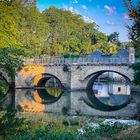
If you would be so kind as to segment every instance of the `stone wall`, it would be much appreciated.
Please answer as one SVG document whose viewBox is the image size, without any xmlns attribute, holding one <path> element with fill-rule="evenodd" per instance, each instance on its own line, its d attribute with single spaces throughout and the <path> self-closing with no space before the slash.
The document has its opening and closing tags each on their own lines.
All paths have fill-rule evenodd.
<svg viewBox="0 0 140 140">
<path fill-rule="evenodd" d="M 61 82 L 65 88 L 73 90 L 79 90 L 86 89 L 87 85 L 89 81 L 92 76 L 92 74 L 96 73 L 100 71 L 113 71 L 122 74 L 127 77 L 131 80 L 133 80 L 133 71 L 127 66 L 119 66 L 111 65 L 113 66 L 107 65 L 83 65 L 75 64 L 77 65 L 73 65 L 67 66 L 67 71 L 64 70 L 64 66 L 62 65 L 56 66 L 58 65 L 41 66 L 43 65 L 29 65 L 24 67 L 21 71 L 17 72 L 16 81 L 16 88 L 31 88 L 37 85 L 38 81 L 42 78 L 42 74 L 49 74 L 54 76 L 58 78 Z"/>
<path fill-rule="evenodd" d="M 24 67 L 21 71 L 17 72 L 17 77 L 16 75 L 15 82 L 16 88 L 32 88 L 36 86 L 37 86 L 38 83 L 40 79 L 44 77 L 44 74 L 48 75 L 46 74 L 52 75 L 59 79 L 63 85 L 67 88 L 71 88 L 68 86 L 70 86 L 69 81 L 70 83 L 69 78 L 69 73 L 63 71 L 63 67 L 61 66 L 50 66 L 34 65 L 28 65 Z"/>
</svg>

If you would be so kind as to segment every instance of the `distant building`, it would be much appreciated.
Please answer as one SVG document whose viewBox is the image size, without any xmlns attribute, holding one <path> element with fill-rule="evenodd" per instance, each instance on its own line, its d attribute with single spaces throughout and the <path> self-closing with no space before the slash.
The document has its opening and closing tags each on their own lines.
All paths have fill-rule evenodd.
<svg viewBox="0 0 140 140">
<path fill-rule="evenodd" d="M 101 57 L 105 54 L 101 51 L 99 50 L 97 50 L 95 51 L 88 56 L 92 57 Z"/>
<path fill-rule="evenodd" d="M 117 54 L 112 55 L 110 54 L 111 55 L 106 54 L 99 50 L 97 50 L 86 56 L 86 58 L 88 58 L 92 59 L 97 62 L 114 62 L 119 63 L 123 62 L 124 63 L 129 63 L 127 62 L 132 63 L 136 62 L 135 61 L 135 53 L 134 48 L 130 48 L 129 50 L 125 49 L 120 49 Z"/>
</svg>

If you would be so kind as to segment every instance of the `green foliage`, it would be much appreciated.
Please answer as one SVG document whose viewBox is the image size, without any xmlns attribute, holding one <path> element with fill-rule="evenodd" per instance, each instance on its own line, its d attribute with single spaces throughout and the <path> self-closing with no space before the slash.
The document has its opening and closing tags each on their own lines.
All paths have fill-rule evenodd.
<svg viewBox="0 0 140 140">
<path fill-rule="evenodd" d="M 85 128 L 85 134 L 84 132 L 83 137 L 87 139 L 88 140 L 95 140 L 93 139 L 97 140 L 100 140 L 102 136 L 103 137 L 109 137 L 109 139 L 112 135 L 113 134 L 120 132 L 122 130 L 126 129 L 127 127 L 128 126 L 124 125 L 116 123 L 117 124 L 111 125 L 113 126 L 107 125 L 100 125 L 100 127 L 96 129 L 94 129 L 89 127 Z"/>
<path fill-rule="evenodd" d="M 54 115 L 49 116 L 48 114 L 43 116 L 39 114 L 34 113 L 28 114 L 29 113 L 23 114 L 25 113 L 21 114 L 15 115 L 17 116 L 10 115 L 11 117 L 7 118 L 11 118 L 13 117 L 13 120 L 17 119 L 17 120 L 22 118 L 23 116 L 25 117 L 26 115 L 26 122 L 23 118 L 24 122 L 20 124 L 22 125 L 17 125 L 17 127 L 14 127 L 10 129 L 7 129 L 6 134 L 6 138 L 5 135 L 1 134 L 0 139 L 3 137 L 3 139 L 13 140 L 39 140 L 37 139 L 44 140 L 44 139 L 51 140 L 99 140 L 103 138 L 107 139 L 111 137 L 114 138 L 114 134 L 118 133 L 122 130 L 124 130 L 128 128 L 128 127 L 119 123 L 115 123 L 114 125 L 105 125 L 102 123 L 104 119 L 99 118 L 93 119 L 93 117 L 89 118 L 85 117 L 75 117 L 77 118 L 70 117 L 70 118 L 62 116 Z M 99 127 L 95 129 L 87 125 L 88 124 L 93 122 L 99 123 Z M 76 130 L 82 127 L 84 134 Z M 10 124 L 9 126 L 5 125 L 8 127 L 10 127 L 12 123 L 11 123 L 13 121 L 10 121 L 12 119 L 8 119 Z M 67 122 L 68 125 L 64 125 L 63 122 Z M 3 116 L 2 111 L 0 115 L 1 116 Z M 2 117 L 5 118 L 4 120 L 7 120 L 6 117 Z"/>
<path fill-rule="evenodd" d="M 43 13 L 40 13 L 36 6 L 36 2 L 35 0 L 30 4 L 24 0 L 13 0 L 12 4 L 10 5 L 0 1 L 0 11 L 1 9 L 0 16 L 0 48 L 10 46 L 20 46 L 20 48 L 25 48 L 26 53 L 30 56 L 36 56 L 44 54 L 51 55 L 51 56 L 62 55 L 68 53 L 82 54 L 83 55 L 90 53 L 96 49 L 100 49 L 104 52 L 110 53 L 108 51 L 109 46 L 107 42 L 108 38 L 104 33 L 98 31 L 98 26 L 94 23 L 87 23 L 83 20 L 81 15 L 74 14 L 69 11 L 66 11 L 62 9 L 58 9 L 53 6 L 49 8 L 44 10 Z"/>
<path fill-rule="evenodd" d="M 24 118 L 20 118 L 16 117 L 16 111 L 14 110 L 10 110 L 9 112 L 9 110 L 1 116 L 0 117 L 0 136 L 4 138 L 2 139 L 7 139 L 7 135 L 10 134 L 15 133 L 16 131 L 16 133 L 21 131 L 26 128 L 23 127 L 22 129 L 22 125 L 25 123 L 25 119 Z"/>
<path fill-rule="evenodd" d="M 36 130 L 35 134 L 31 137 L 31 140 L 37 139 L 41 139 L 54 140 L 63 140 L 61 139 L 65 140 L 69 140 L 76 139 L 76 132 L 72 131 L 63 132 L 63 131 L 55 129 L 51 124 L 46 125 L 48 126 L 44 126 L 37 130 Z"/>
<path fill-rule="evenodd" d="M 128 41 L 129 42 L 121 42 L 120 48 L 130 49 L 128 48 L 132 47 L 133 47 L 133 46 L 132 42 Z"/>
<path fill-rule="evenodd" d="M 7 72 L 12 79 L 14 80 L 16 68 L 20 68 L 18 67 L 22 66 L 23 62 L 22 64 L 23 61 L 22 61 L 24 54 L 24 49 L 23 49 L 19 47 L 12 46 L 10 47 L 4 47 L 0 48 L 0 65 L 1 69 L 2 69 Z"/>
<path fill-rule="evenodd" d="M 1 75 L 0 78 L 0 101 L 3 96 L 4 98 L 4 96 L 7 92 L 9 87 L 8 82 L 7 84 L 6 79 L 5 81 Z"/>
<path fill-rule="evenodd" d="M 133 67 L 134 73 L 135 71 L 134 76 L 134 81 L 133 81 L 136 85 L 140 85 L 140 63 L 136 63 L 130 66 L 132 69 Z"/>
<path fill-rule="evenodd" d="M 115 33 L 111 33 L 108 37 L 108 42 L 110 42 L 116 44 L 116 45 L 120 45 L 119 37 L 119 33 L 117 32 L 113 32 Z"/>
<path fill-rule="evenodd" d="M 128 11 L 129 16 L 131 21 L 132 21 L 132 24 L 128 26 L 127 26 L 129 33 L 129 37 L 131 41 L 132 45 L 136 50 L 136 56 L 139 57 L 140 57 L 140 1 L 136 4 L 134 4 L 134 1 L 130 0 L 124 0 L 124 3 Z M 135 72 L 134 77 L 134 83 L 138 85 L 140 85 L 140 63 L 137 63 L 131 66 L 131 69 L 132 67 Z"/>
<path fill-rule="evenodd" d="M 133 3 L 135 2 L 131 0 L 124 0 L 124 3 L 128 11 L 128 13 L 129 17 L 132 22 L 132 24 L 127 26 L 129 34 L 129 38 L 132 42 L 134 48 L 135 46 L 136 51 L 136 54 L 139 58 L 140 56 L 140 1 L 136 2 L 138 3 Z"/>
</svg>

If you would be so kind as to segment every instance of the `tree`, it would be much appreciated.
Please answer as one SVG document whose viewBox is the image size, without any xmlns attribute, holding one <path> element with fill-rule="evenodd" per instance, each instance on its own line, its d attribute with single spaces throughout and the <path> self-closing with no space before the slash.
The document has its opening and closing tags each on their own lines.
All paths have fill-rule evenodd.
<svg viewBox="0 0 140 140">
<path fill-rule="evenodd" d="M 134 81 L 133 81 L 136 85 L 140 85 L 140 63 L 136 63 L 132 65 L 131 68 L 133 68 L 134 72 L 135 72 L 134 77 Z"/>
<path fill-rule="evenodd" d="M 136 54 L 139 58 L 140 56 L 140 1 L 135 4 L 134 1 L 130 0 L 124 0 L 124 3 L 127 9 L 129 17 L 132 22 L 132 24 L 127 26 L 129 34 L 129 38 L 132 42 L 134 48 L 135 46 L 136 52 Z"/>
<path fill-rule="evenodd" d="M 119 37 L 119 33 L 117 32 L 115 32 L 109 35 L 108 36 L 108 42 L 115 43 L 113 44 L 120 45 Z"/>
<path fill-rule="evenodd" d="M 136 54 L 139 58 L 140 56 L 140 1 L 135 5 L 133 1 L 131 0 L 124 0 L 124 3 L 128 11 L 128 16 L 129 14 L 130 19 L 132 22 L 132 24 L 127 26 L 129 33 L 129 37 L 132 42 L 133 48 L 134 46 L 136 50 Z M 140 63 L 137 63 L 131 66 L 131 69 L 132 67 L 135 73 L 134 74 L 134 83 L 138 85 L 140 85 Z"/>
<path fill-rule="evenodd" d="M 14 110 L 9 110 L 6 112 L 1 116 L 0 117 L 0 136 L 2 136 L 3 140 L 7 140 L 7 135 L 12 133 L 16 133 L 17 131 L 21 131 L 22 129 L 22 127 L 21 126 L 25 124 L 26 124 L 25 119 L 23 118 L 18 118 L 16 115 L 16 111 Z"/>
<path fill-rule="evenodd" d="M 24 54 L 25 56 L 24 49 L 13 46 L 9 46 L 11 47 L 6 47 L 0 48 L 0 68 L 1 68 L 7 72 L 14 82 L 14 80 L 17 67 L 18 69 L 21 65 L 22 67 L 23 62 L 22 64 L 23 61 L 22 61 Z"/>
<path fill-rule="evenodd" d="M 44 10 L 43 15 L 46 20 L 47 24 L 49 24 L 49 33 L 47 41 L 48 49 L 49 53 L 52 55 L 61 55 L 67 53 L 72 53 L 83 54 L 87 53 L 91 45 L 90 36 L 90 31 L 91 33 L 94 29 L 94 26 L 91 24 L 85 23 L 80 15 L 74 14 L 73 14 L 69 11 L 65 11 L 61 9 L 58 9 L 54 7 L 47 8 L 49 9 Z M 91 31 L 89 30 L 90 28 L 91 30 Z"/>
<path fill-rule="evenodd" d="M 18 42 L 16 38 L 19 33 L 16 27 L 16 22 L 14 21 L 14 17 L 10 15 L 10 14 L 14 12 L 12 8 L 10 8 L 12 7 L 3 2 L 0 2 L 0 11 L 1 9 L 0 16 L 0 48 L 3 47 L 5 47 L 11 45 L 21 45 L 20 42 Z"/>
<path fill-rule="evenodd" d="M 0 11 L 1 9 L 0 16 L 0 48 L 4 47 L 15 46 L 21 46 L 18 48 L 24 48 L 27 54 L 32 57 L 42 55 L 49 55 L 53 56 L 62 55 L 68 53 L 73 53 L 83 55 L 90 53 L 96 49 L 100 49 L 104 52 L 108 52 L 108 48 L 106 48 L 107 37 L 104 33 L 100 32 L 96 23 L 86 23 L 83 19 L 81 15 L 75 14 L 65 10 L 61 9 L 57 9 L 56 7 L 52 6 L 44 10 L 43 13 L 40 13 L 36 5 L 36 0 L 12 0 L 12 2 L 10 5 L 3 1 L 0 1 Z"/>
</svg>

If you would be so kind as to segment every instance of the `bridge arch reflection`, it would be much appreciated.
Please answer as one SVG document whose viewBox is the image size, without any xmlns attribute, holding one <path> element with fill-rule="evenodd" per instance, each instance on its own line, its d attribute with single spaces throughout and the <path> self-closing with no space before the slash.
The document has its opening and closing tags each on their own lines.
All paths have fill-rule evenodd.
<svg viewBox="0 0 140 140">
<path fill-rule="evenodd" d="M 89 76 L 92 76 L 87 85 L 87 96 L 89 100 L 89 102 L 87 101 L 85 101 L 85 103 L 94 108 L 105 111 L 111 111 L 118 110 L 126 106 L 130 102 L 131 98 L 131 80 L 126 76 L 120 73 L 113 71 L 109 71 L 105 70 L 107 71 L 101 71 L 94 73 L 91 75 Z"/>
<path fill-rule="evenodd" d="M 53 75 L 49 74 L 43 74 L 41 79 L 38 81 L 37 86 L 37 90 L 35 91 L 34 98 L 35 101 L 43 104 L 48 104 L 53 103 L 59 100 L 63 93 L 63 86 L 61 82 L 58 78 Z M 37 98 L 35 97 L 38 96 Z"/>
</svg>

